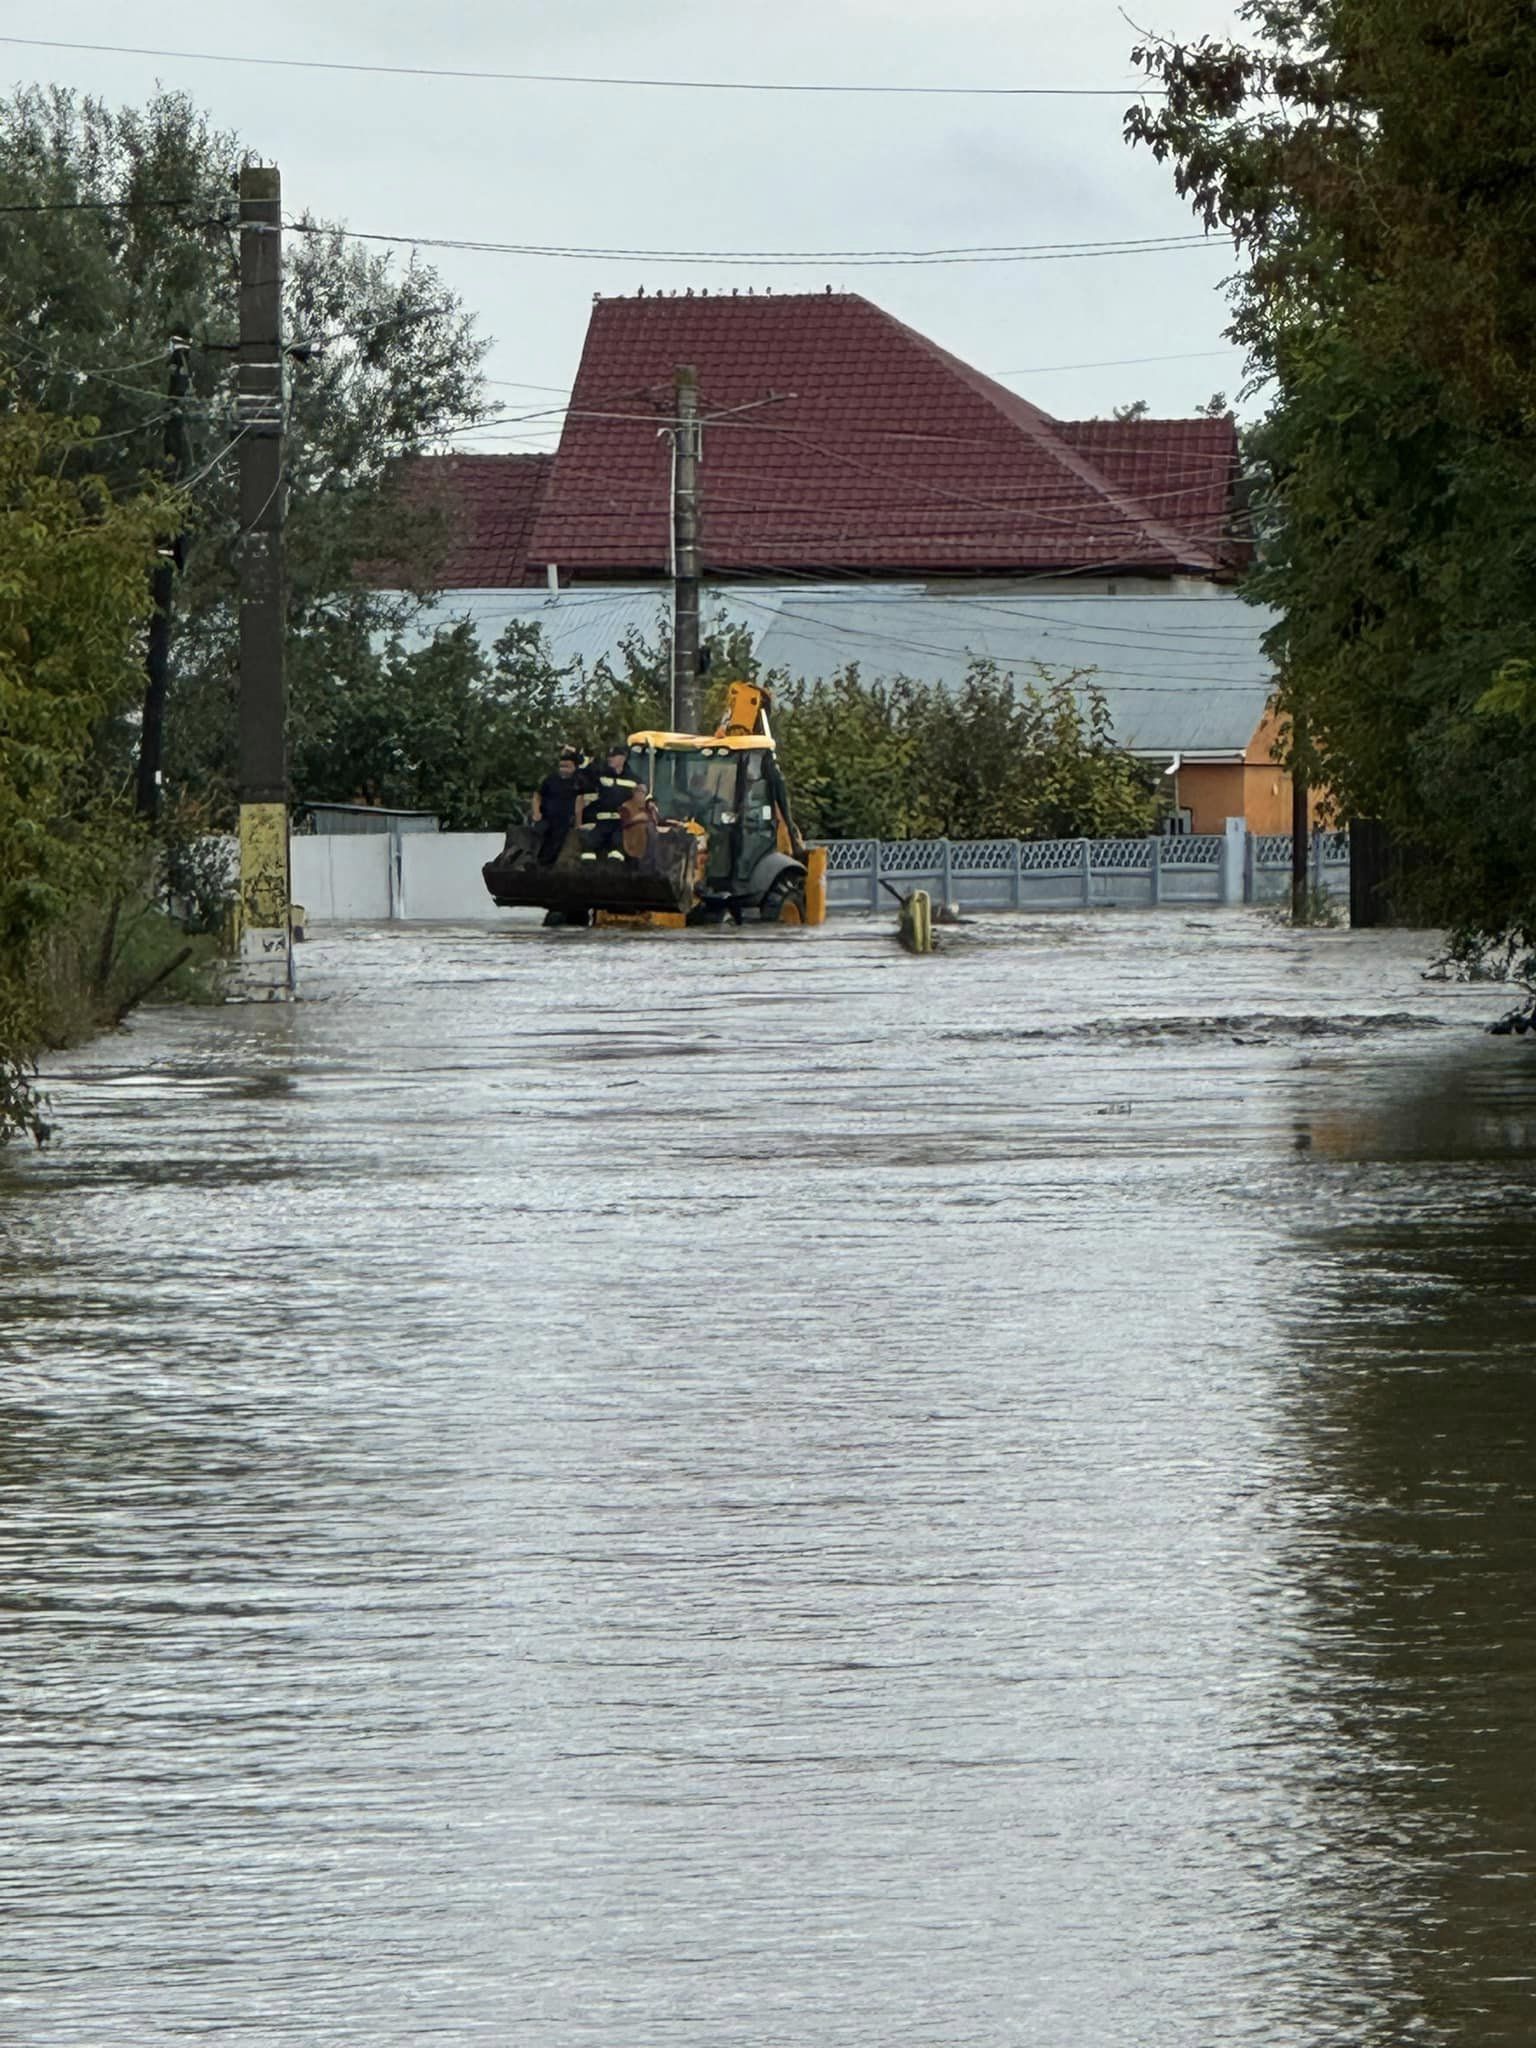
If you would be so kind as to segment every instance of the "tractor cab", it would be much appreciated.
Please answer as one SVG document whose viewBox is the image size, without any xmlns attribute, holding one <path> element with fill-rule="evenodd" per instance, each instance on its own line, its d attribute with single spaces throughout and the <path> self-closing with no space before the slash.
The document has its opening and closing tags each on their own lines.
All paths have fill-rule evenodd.
<svg viewBox="0 0 1536 2048">
<path fill-rule="evenodd" d="M 693 828 L 706 844 L 697 890 L 702 906 L 760 908 L 764 898 L 786 875 L 803 880 L 804 870 L 771 740 L 755 736 L 719 735 L 705 738 L 655 732 L 631 736 L 628 772 L 650 790 L 662 820 Z"/>
<path fill-rule="evenodd" d="M 497 904 L 544 906 L 551 922 L 583 924 L 601 916 L 650 916 L 699 924 L 750 914 L 771 922 L 807 922 L 807 865 L 824 857 L 808 854 L 796 827 L 768 725 L 766 693 L 751 684 L 731 684 L 721 724 L 711 736 L 647 730 L 630 735 L 627 773 L 649 791 L 661 821 L 650 855 L 639 861 L 582 860 L 581 834 L 574 830 L 552 863 L 540 863 L 532 834 L 513 826 L 503 852 L 483 870 L 488 890 Z"/>
</svg>

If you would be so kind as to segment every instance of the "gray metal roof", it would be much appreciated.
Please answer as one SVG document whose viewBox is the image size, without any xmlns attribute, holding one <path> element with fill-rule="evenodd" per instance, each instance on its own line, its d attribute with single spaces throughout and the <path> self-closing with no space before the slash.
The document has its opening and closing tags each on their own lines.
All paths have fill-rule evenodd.
<svg viewBox="0 0 1536 2048">
<path fill-rule="evenodd" d="M 1058 678 L 1089 671 L 1109 708 L 1117 741 L 1128 750 L 1156 754 L 1242 751 L 1254 736 L 1275 681 L 1259 642 L 1276 615 L 1243 602 L 1231 589 L 1194 581 L 1121 585 L 1114 591 L 1085 592 L 1028 581 L 961 590 L 894 584 L 743 586 L 710 589 L 704 613 L 731 618 L 749 629 L 762 668 L 812 680 L 856 663 L 867 678 L 898 676 L 957 687 L 973 659 L 987 659 L 1023 680 L 1037 681 L 1036 663 Z M 616 653 L 627 630 L 653 638 L 668 599 L 660 586 L 579 587 L 559 594 L 505 590 L 449 593 L 418 625 L 418 632 L 467 616 L 488 650 L 513 617 L 539 623 L 555 661 L 587 664 Z"/>
<path fill-rule="evenodd" d="M 408 638 L 423 642 L 445 626 L 468 618 L 487 656 L 513 621 L 529 621 L 539 625 L 553 661 L 562 667 L 578 661 L 589 669 L 604 657 L 615 658 L 627 633 L 635 631 L 653 641 L 665 622 L 669 596 L 659 587 L 635 585 L 580 587 L 553 597 L 539 590 L 502 589 L 446 592 L 416 617 Z"/>
</svg>

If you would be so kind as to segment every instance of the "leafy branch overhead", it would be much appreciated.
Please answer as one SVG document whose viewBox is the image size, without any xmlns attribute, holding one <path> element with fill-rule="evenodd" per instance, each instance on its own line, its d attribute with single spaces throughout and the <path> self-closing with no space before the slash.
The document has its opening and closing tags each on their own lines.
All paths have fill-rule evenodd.
<svg viewBox="0 0 1536 2048">
<path fill-rule="evenodd" d="M 1282 708 L 1319 759 L 1341 810 L 1382 819 L 1427 856 L 1417 867 L 1420 912 L 1478 935 L 1536 934 L 1536 749 L 1525 691 L 1536 662 L 1536 355 L 1536 268 L 1536 11 L 1513 0 L 1300 0 L 1283 5 L 1254 0 L 1239 13 L 1248 41 L 1142 42 L 1133 59 L 1164 94 L 1128 110 L 1127 137 L 1171 166 L 1177 187 L 1207 226 L 1230 235 L 1244 262 L 1230 286 L 1234 338 L 1247 347 L 1256 388 L 1271 396 L 1269 415 L 1247 441 L 1261 551 L 1247 593 L 1283 613 L 1268 643 L 1280 671 Z"/>
</svg>

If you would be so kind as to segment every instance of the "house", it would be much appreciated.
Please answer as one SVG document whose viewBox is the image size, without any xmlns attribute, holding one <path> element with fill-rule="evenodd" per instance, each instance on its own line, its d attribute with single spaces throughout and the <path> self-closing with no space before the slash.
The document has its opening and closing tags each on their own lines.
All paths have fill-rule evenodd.
<svg viewBox="0 0 1536 2048">
<path fill-rule="evenodd" d="M 674 369 L 696 368 L 702 424 L 701 545 L 709 609 L 748 626 L 763 664 L 811 677 L 857 661 L 864 670 L 955 684 L 976 657 L 1029 676 L 1037 663 L 1101 689 L 1120 745 L 1166 769 L 1186 828 L 1218 832 L 1229 815 L 1267 832 L 1289 827 L 1290 784 L 1270 759 L 1272 672 L 1259 643 L 1271 617 L 1243 603 L 1234 587 L 1249 556 L 1236 432 L 1231 419 L 1060 422 L 856 294 L 729 293 L 597 299 L 556 454 L 430 457 L 416 465 L 411 486 L 451 507 L 457 528 L 431 625 L 467 615 L 490 643 L 514 617 L 537 621 L 557 656 L 592 660 L 659 618 L 670 578 Z"/>
</svg>

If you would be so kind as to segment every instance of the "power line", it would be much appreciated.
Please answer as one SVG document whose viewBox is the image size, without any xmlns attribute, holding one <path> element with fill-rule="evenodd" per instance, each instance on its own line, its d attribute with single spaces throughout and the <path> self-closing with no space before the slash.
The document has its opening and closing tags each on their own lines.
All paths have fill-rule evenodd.
<svg viewBox="0 0 1536 2048">
<path fill-rule="evenodd" d="M 1079 690 L 1111 683 L 1120 695 L 1190 695 L 1192 687 L 1206 694 L 1229 693 L 1246 695 L 1273 687 L 1273 676 L 1236 675 L 1171 678 L 1158 672 L 1104 668 L 1095 663 L 1072 665 L 1070 679 Z M 1049 671 L 1066 667 L 1065 663 L 1042 660 L 1039 654 L 1012 650 L 1004 654 L 978 655 L 973 650 L 930 643 L 905 636 L 827 622 L 827 629 L 842 638 L 890 650 L 896 654 L 915 654 L 947 660 L 992 661 L 1007 675 L 1037 665 Z M 736 602 L 764 616 L 766 624 L 758 630 L 759 637 L 776 622 L 792 640 L 815 640 L 813 635 L 795 631 L 795 627 L 822 623 L 735 590 L 725 593 L 707 591 L 706 598 L 719 603 L 722 612 L 710 621 L 712 631 L 744 622 L 730 617 L 729 605 Z M 562 597 L 549 620 L 533 617 L 531 605 L 498 610 L 466 610 L 459 615 L 478 627 L 524 619 L 538 626 L 542 635 L 557 624 L 559 606 L 583 603 L 608 604 L 612 599 L 570 599 Z M 657 623 L 665 623 L 665 602 L 659 591 L 656 595 Z M 442 593 L 429 604 L 451 608 L 451 593 Z M 881 669 L 882 678 L 893 672 Z"/>
<path fill-rule="evenodd" d="M 994 378 L 1046 374 L 1111 367 L 1124 367 L 1231 356 L 1239 352 L 1234 348 L 1230 348 L 1121 359 L 1105 359 L 1088 362 L 1068 363 L 995 371 L 990 373 Z"/>
<path fill-rule="evenodd" d="M 328 234 L 351 240 L 529 258 L 602 262 L 661 262 L 695 267 L 744 266 L 783 268 L 834 265 L 841 267 L 928 267 L 940 265 L 1007 264 L 1164 253 L 1210 247 L 1230 254 L 1222 240 L 1207 234 L 1120 239 L 1104 242 L 1027 245 L 990 245 L 922 250 L 724 251 L 612 248 L 595 246 L 522 244 L 465 238 L 355 230 L 299 219 L 284 223 L 293 233 Z"/>
<path fill-rule="evenodd" d="M 187 478 L 179 487 L 183 491 L 190 492 L 216 470 L 236 449 L 250 431 L 249 425 L 241 427 L 229 442 L 210 460 L 193 475 Z"/>
<path fill-rule="evenodd" d="M 1173 354 L 1040 365 L 993 371 L 987 374 L 997 378 L 1092 370 L 1105 367 L 1127 367 L 1169 362 L 1232 357 L 1239 352 L 1230 346 L 1225 348 L 1201 351 L 1178 352 Z M 569 394 L 571 386 L 555 387 L 526 381 L 491 377 L 482 380 L 488 384 L 506 387 Z"/>
<path fill-rule="evenodd" d="M 64 378 L 76 384 L 92 381 L 106 383 L 121 391 L 163 402 L 166 393 L 161 389 L 125 382 L 116 372 L 121 369 L 131 371 L 167 361 L 167 350 L 162 346 L 155 355 L 136 363 L 103 368 L 61 362 L 42 347 L 38 336 L 7 325 L 0 325 L 0 331 L 36 359 L 36 363 L 27 366 L 50 376 Z M 0 354 L 5 353 L 5 344 L 0 343 Z"/>
<path fill-rule="evenodd" d="M 897 651 L 950 659 L 963 652 L 970 659 L 991 659 L 1005 667 L 1009 662 L 1032 663 L 1040 659 L 1037 653 L 1009 653 L 978 657 L 963 649 L 813 618 L 754 600 L 739 591 L 733 593 L 734 601 L 745 604 L 750 610 L 769 613 L 793 638 L 814 639 L 814 633 L 795 633 L 796 626 L 816 628 L 851 639 L 889 647 Z M 1235 676 L 1190 676 L 1174 679 L 1152 672 L 1121 669 L 1095 672 L 1121 677 L 1149 677 L 1148 681 L 1127 686 L 1128 693 L 1145 694 L 1168 692 L 1187 694 L 1191 684 L 1230 690 L 1248 690 L 1269 686 L 1265 680 Z"/>
<path fill-rule="evenodd" d="M 724 92 L 754 94 L 807 94 L 856 96 L 1014 98 L 1031 97 L 1114 98 L 1162 96 L 1164 90 L 1135 80 L 1115 87 L 901 84 L 871 82 L 728 80 L 554 73 L 401 65 L 92 43 L 0 35 L 0 44 L 87 53 L 142 56 L 161 59 L 380 76 L 652 90 Z"/>
<path fill-rule="evenodd" d="M 161 198 L 136 196 L 130 199 L 80 199 L 61 201 L 0 202 L 0 215 L 33 215 L 95 211 L 112 212 L 228 205 L 228 193 L 203 197 Z M 219 221 L 218 225 L 232 225 L 232 221 Z"/>
</svg>

